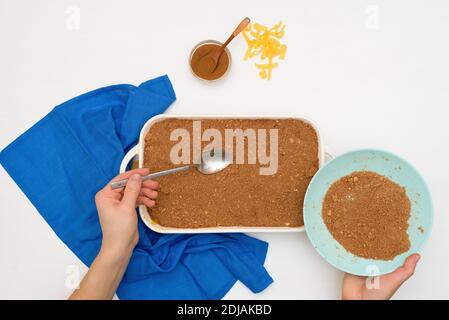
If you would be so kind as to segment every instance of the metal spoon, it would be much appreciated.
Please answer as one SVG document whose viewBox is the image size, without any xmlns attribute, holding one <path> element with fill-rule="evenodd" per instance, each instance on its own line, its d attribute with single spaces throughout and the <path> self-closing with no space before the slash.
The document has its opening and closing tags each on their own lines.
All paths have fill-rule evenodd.
<svg viewBox="0 0 449 320">
<path fill-rule="evenodd" d="M 184 166 L 166 170 L 150 174 L 142 177 L 142 181 L 144 181 L 171 174 L 188 170 L 193 167 L 194 167 L 200 172 L 204 174 L 213 174 L 218 172 L 226 168 L 231 162 L 229 155 L 221 150 L 217 150 L 213 149 L 212 151 L 207 151 L 203 152 L 202 156 L 202 160 L 198 164 L 188 165 Z M 112 189 L 116 189 L 125 187 L 127 183 L 128 179 L 124 179 L 119 181 L 111 183 Z"/>
</svg>

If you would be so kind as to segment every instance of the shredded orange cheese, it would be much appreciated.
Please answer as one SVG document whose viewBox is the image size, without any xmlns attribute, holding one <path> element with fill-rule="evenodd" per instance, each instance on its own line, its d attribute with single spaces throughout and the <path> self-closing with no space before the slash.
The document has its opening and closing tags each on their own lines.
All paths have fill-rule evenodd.
<svg viewBox="0 0 449 320">
<path fill-rule="evenodd" d="M 273 69 L 278 67 L 277 59 L 284 60 L 286 54 L 287 46 L 279 41 L 284 37 L 285 25 L 281 22 L 280 22 L 271 28 L 265 26 L 257 23 L 251 24 L 243 31 L 243 36 L 248 46 L 244 57 L 244 61 L 259 56 L 262 63 L 255 63 L 255 65 L 259 70 L 259 76 L 263 79 L 271 80 L 272 70 Z"/>
</svg>

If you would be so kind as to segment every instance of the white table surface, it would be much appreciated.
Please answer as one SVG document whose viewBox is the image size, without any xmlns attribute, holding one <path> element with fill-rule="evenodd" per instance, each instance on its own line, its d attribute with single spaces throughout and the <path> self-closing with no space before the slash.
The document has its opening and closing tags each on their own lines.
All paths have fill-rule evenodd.
<svg viewBox="0 0 449 320">
<path fill-rule="evenodd" d="M 387 149 L 404 157 L 414 164 L 427 180 L 433 194 L 435 209 L 434 228 L 414 277 L 403 286 L 395 298 L 449 298 L 449 197 L 449 131 L 448 126 L 449 90 L 449 5 L 448 1 L 374 0 L 229 1 L 229 7 L 221 8 L 210 1 L 176 1 L 0 0 L 0 148 L 4 147 L 58 104 L 81 93 L 103 86 L 120 83 L 136 84 L 165 73 L 171 77 L 178 99 L 168 110 L 168 114 L 256 114 L 303 115 L 317 123 L 328 146 L 337 154 L 358 148 L 369 147 Z M 66 287 L 67 273 L 71 265 L 86 270 L 80 260 L 59 240 L 2 167 L 0 176 L 0 298 L 66 298 L 71 291 Z M 270 245 L 266 265 L 275 282 L 262 293 L 255 295 L 238 282 L 225 297 L 229 299 L 331 299 L 339 297 L 341 273 L 330 266 L 311 247 L 305 234 L 256 234 L 258 238 L 268 241 Z M 270 82 L 259 79 L 253 62 L 243 62 L 245 43 L 241 37 L 232 43 L 233 66 L 228 78 L 217 85 L 206 85 L 193 78 L 188 69 L 187 55 L 194 44 L 208 38 L 224 40 L 236 24 L 247 14 L 255 21 L 271 25 L 282 19 L 287 25 L 284 41 L 288 46 L 287 58 L 274 73 Z"/>
</svg>

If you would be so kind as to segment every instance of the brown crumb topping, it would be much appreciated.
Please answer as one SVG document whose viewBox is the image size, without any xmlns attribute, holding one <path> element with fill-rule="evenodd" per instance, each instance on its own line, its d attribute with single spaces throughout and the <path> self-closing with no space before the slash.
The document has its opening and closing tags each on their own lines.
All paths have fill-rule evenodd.
<svg viewBox="0 0 449 320">
<path fill-rule="evenodd" d="M 216 128 L 224 135 L 225 128 L 258 129 L 278 129 L 278 169 L 275 175 L 259 175 L 260 164 L 232 164 L 221 172 L 211 175 L 204 175 L 194 169 L 168 176 L 158 178 L 161 188 L 156 207 L 150 210 L 151 217 L 161 225 L 169 227 L 184 228 L 195 228 L 225 226 L 247 226 L 296 227 L 304 225 L 302 209 L 305 193 L 311 179 L 318 169 L 318 137 L 313 127 L 306 122 L 292 119 L 268 120 L 263 119 L 255 120 L 222 120 L 208 119 L 201 121 L 203 131 L 209 128 Z M 177 141 L 170 141 L 170 133 L 177 128 L 186 128 L 192 136 L 192 120 L 172 118 L 154 123 L 145 138 L 144 165 L 154 172 L 175 167 L 170 160 L 170 149 Z"/>
<path fill-rule="evenodd" d="M 325 224 L 335 239 L 348 251 L 359 257 L 381 260 L 392 260 L 398 255 L 409 250 L 410 242 L 407 232 L 410 215 L 411 205 L 405 189 L 387 178 L 372 172 L 355 172 L 335 182 L 328 191 L 324 200 L 322 213 Z"/>
</svg>

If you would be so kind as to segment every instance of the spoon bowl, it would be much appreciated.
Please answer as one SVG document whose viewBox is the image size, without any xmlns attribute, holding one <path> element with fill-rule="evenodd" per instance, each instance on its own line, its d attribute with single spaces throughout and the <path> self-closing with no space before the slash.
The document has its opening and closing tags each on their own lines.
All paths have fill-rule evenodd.
<svg viewBox="0 0 449 320">
<path fill-rule="evenodd" d="M 209 152 L 207 151 L 202 153 L 202 160 L 199 164 L 195 165 L 198 171 L 204 174 L 213 174 L 223 170 L 231 163 L 230 155 L 222 150 L 214 150 L 214 149 Z"/>
</svg>

